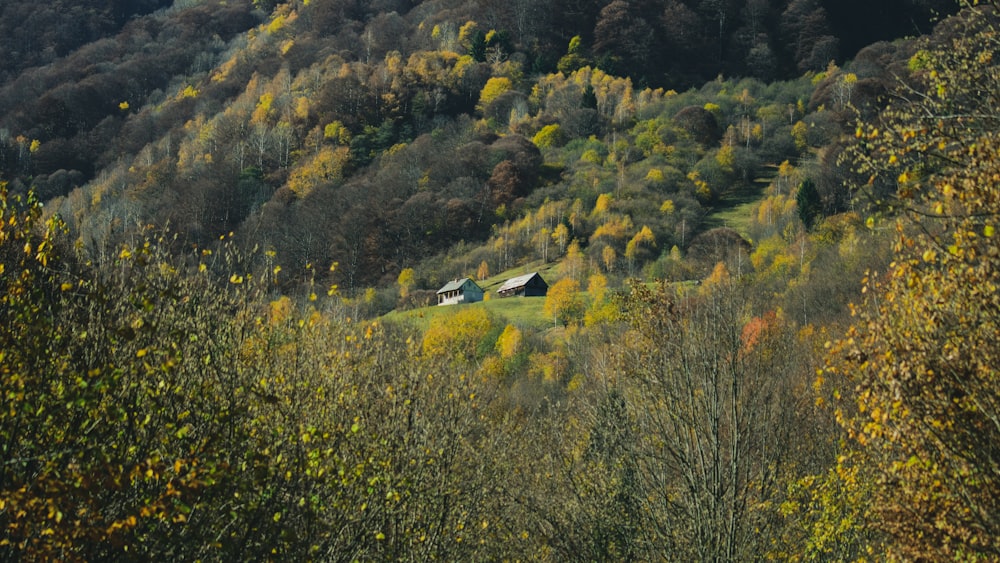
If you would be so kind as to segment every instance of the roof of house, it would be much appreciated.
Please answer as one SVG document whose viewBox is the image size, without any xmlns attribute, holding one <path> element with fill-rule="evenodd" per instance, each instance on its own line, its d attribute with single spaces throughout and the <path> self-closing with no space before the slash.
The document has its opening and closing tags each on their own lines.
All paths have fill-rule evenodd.
<svg viewBox="0 0 1000 563">
<path fill-rule="evenodd" d="M 497 293 L 518 288 L 526 285 L 532 278 L 537 277 L 544 283 L 544 282 L 536 271 L 528 274 L 523 275 L 508 279 L 501 287 L 497 289 Z"/>
<path fill-rule="evenodd" d="M 478 287 L 479 286 L 468 277 L 453 280 L 444 285 L 442 288 L 437 291 L 437 293 L 442 293 L 459 290 L 468 282 Z"/>
</svg>

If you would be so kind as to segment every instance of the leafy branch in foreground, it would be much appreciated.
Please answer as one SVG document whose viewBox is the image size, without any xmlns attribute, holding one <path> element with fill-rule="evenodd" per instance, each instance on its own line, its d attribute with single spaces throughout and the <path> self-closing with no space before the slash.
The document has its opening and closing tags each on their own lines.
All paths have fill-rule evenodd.
<svg viewBox="0 0 1000 563">
<path fill-rule="evenodd" d="M 826 376 L 846 378 L 857 386 L 853 404 L 843 406 L 841 417 L 852 442 L 853 458 L 866 478 L 876 479 L 868 506 L 871 526 L 888 535 L 890 553 L 904 559 L 965 560 L 1000 557 L 1000 453 L 1000 374 L 996 371 L 1000 350 L 1000 251 L 996 242 L 996 224 L 1000 209 L 1000 144 L 995 127 L 1000 118 L 995 97 L 1000 90 L 998 8 L 993 2 L 967 6 L 947 42 L 919 53 L 910 64 L 923 82 L 906 103 L 896 107 L 879 127 L 859 128 L 859 136 L 867 140 L 857 153 L 862 171 L 894 175 L 897 197 L 905 202 L 910 221 L 897 221 L 896 260 L 884 274 L 871 273 L 865 281 L 866 302 L 855 310 L 856 321 L 844 339 L 831 347 Z"/>
</svg>

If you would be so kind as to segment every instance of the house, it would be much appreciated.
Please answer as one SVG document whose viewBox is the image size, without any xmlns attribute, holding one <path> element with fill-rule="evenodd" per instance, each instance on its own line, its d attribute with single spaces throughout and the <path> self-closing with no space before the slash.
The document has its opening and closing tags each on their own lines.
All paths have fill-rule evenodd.
<svg viewBox="0 0 1000 563">
<path fill-rule="evenodd" d="M 501 297 L 508 297 L 521 296 L 525 297 L 538 296 L 545 296 L 547 293 L 548 285 L 538 273 L 536 272 L 508 279 L 496 292 Z"/>
<path fill-rule="evenodd" d="M 466 277 L 467 278 L 458 279 L 451 281 L 437 291 L 438 305 L 449 305 L 463 303 L 469 303 L 482 301 L 484 297 L 484 292 L 474 281 Z"/>
</svg>

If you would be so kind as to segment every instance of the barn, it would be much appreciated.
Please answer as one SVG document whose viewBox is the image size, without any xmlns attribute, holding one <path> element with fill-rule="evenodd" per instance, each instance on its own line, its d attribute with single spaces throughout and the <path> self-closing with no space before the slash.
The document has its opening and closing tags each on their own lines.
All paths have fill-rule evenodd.
<svg viewBox="0 0 1000 563">
<path fill-rule="evenodd" d="M 496 292 L 501 297 L 519 297 L 547 296 L 548 285 L 544 280 L 536 271 L 532 273 L 508 279 Z"/>
</svg>

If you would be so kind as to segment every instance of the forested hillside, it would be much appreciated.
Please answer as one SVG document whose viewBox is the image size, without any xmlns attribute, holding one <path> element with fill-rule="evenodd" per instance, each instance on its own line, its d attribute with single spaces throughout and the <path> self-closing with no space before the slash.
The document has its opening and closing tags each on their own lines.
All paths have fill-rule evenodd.
<svg viewBox="0 0 1000 563">
<path fill-rule="evenodd" d="M 390 282 L 398 272 L 461 241 L 484 241 L 496 226 L 519 217 L 521 199 L 548 185 L 564 195 L 577 165 L 561 153 L 544 163 L 537 149 L 595 140 L 599 168 L 619 168 L 617 183 L 635 185 L 625 169 L 638 162 L 669 165 L 657 192 L 694 195 L 699 182 L 685 179 L 695 170 L 707 184 L 697 205 L 677 206 L 686 234 L 703 230 L 694 215 L 737 180 L 751 186 L 761 166 L 776 166 L 832 139 L 830 129 L 851 118 L 837 114 L 847 103 L 871 104 L 891 79 L 897 47 L 885 44 L 859 56 L 855 50 L 876 40 L 927 29 L 935 4 L 899 4 L 913 29 L 899 29 L 895 15 L 858 7 L 847 22 L 844 3 L 796 2 L 365 2 L 329 0 L 313 2 L 181 2 L 148 16 L 109 3 L 67 12 L 54 7 L 30 15 L 53 23 L 44 29 L 86 24 L 88 31 L 33 35 L 39 59 L 15 57 L 0 93 L 0 170 L 17 193 L 30 189 L 59 210 L 90 255 L 107 254 L 143 225 L 171 226 L 191 243 L 203 245 L 233 230 L 246 242 L 274 249 L 288 272 L 299 272 L 307 262 L 342 264 L 330 281 L 352 292 Z M 827 82 L 814 100 L 805 71 L 821 72 L 847 56 L 864 63 L 845 87 Z M 733 149 L 732 165 L 711 166 L 705 156 L 725 145 Z M 670 225 L 650 225 L 661 246 L 671 247 Z M 589 208 L 605 187 L 598 185 L 576 196 Z M 17 40 L 26 27 L 2 38 L 11 52 L 27 45 Z M 793 146 L 784 126 L 809 126 Z M 800 86 L 767 86 L 774 79 L 799 80 Z M 677 147 L 667 163 L 652 151 Z M 19 4 L 13 3 L 4 22 L 14 22 Z M 697 85 L 701 95 L 673 95 Z M 583 243 L 592 233 L 572 234 Z"/>
<path fill-rule="evenodd" d="M 11 0 L 0 12 L 0 560 L 38 560 L 992 560 L 1000 557 L 997 344 L 996 171 L 998 8 L 993 2 L 768 0 L 299 0 L 31 3 Z M 542 270 L 549 296 L 425 310 L 443 283 L 468 275 L 490 290 L 510 276 Z"/>
</svg>

